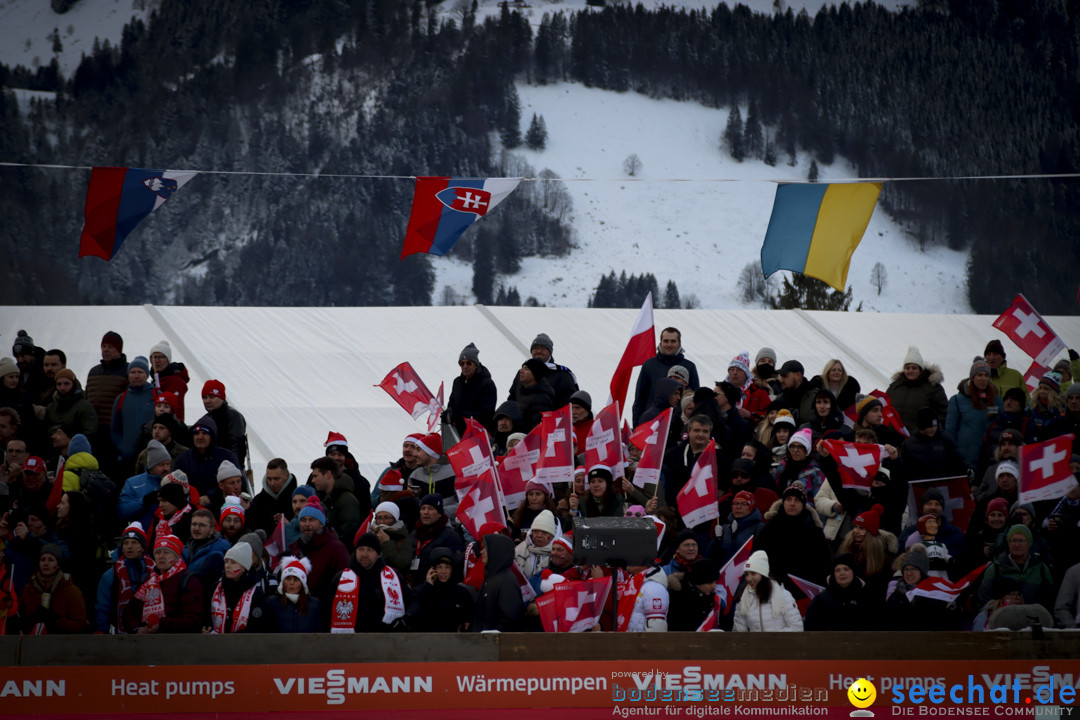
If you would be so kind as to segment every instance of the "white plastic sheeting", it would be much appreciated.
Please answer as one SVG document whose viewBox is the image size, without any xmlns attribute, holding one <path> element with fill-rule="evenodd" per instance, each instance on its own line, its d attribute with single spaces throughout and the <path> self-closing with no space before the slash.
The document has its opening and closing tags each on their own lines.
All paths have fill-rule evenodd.
<svg viewBox="0 0 1080 720">
<path fill-rule="evenodd" d="M 376 385 L 395 365 L 408 360 L 434 393 L 444 380 L 448 399 L 459 352 L 469 341 L 478 345 L 481 362 L 491 370 L 501 403 L 537 332 L 546 332 L 554 342 L 554 360 L 571 368 L 598 410 L 607 398 L 609 380 L 629 337 L 638 310 L 482 307 L 362 308 L 100 307 L 8 307 L 0 308 L 0 347 L 7 353 L 18 329 L 25 329 L 40 347 L 64 349 L 70 366 L 81 379 L 99 359 L 100 338 L 110 329 L 123 335 L 128 359 L 145 354 L 163 338 L 172 344 L 173 360 L 185 363 L 192 377 L 185 410 L 189 424 L 203 413 L 199 391 L 206 379 L 217 378 L 225 384 L 229 402 L 247 417 L 254 470 L 259 479 L 269 458 L 283 456 L 300 476 L 319 454 L 330 429 L 345 434 L 365 476 L 374 479 L 387 462 L 400 456 L 400 441 L 409 433 L 425 430 L 424 420 L 415 421 Z M 900 369 L 909 344 L 918 346 L 926 362 L 939 364 L 945 373 L 944 388 L 950 397 L 990 338 L 1002 339 L 1010 366 L 1024 373 L 1031 361 L 992 326 L 993 316 L 889 314 L 748 310 L 656 310 L 656 332 L 669 325 L 681 328 L 686 355 L 697 364 L 703 384 L 726 377 L 727 364 L 742 349 L 754 356 L 761 346 L 773 347 L 779 359 L 799 358 L 810 376 L 820 373 L 828 358 L 839 357 L 865 390 L 885 388 L 891 375 Z M 1072 347 L 1080 337 L 1080 317 L 1048 317 L 1051 327 Z"/>
</svg>

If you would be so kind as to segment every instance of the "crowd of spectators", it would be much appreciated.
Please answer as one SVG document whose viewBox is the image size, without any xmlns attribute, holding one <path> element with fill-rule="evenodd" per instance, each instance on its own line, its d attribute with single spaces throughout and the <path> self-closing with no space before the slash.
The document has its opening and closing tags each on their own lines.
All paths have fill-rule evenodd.
<svg viewBox="0 0 1080 720">
<path fill-rule="evenodd" d="M 245 417 L 228 402 L 226 383 L 211 379 L 201 387 L 202 417 L 183 416 L 191 377 L 165 340 L 129 361 L 120 333 L 109 331 L 101 339 L 101 359 L 83 381 L 71 371 L 62 349 L 42 349 L 23 331 L 0 365 L 0 631 L 7 634 L 463 631 L 541 631 L 537 600 L 561 582 L 616 575 L 608 609 L 593 630 L 671 631 L 715 627 L 734 631 L 984 629 L 1035 626 L 1075 628 L 1080 618 L 1080 488 L 1074 480 L 1064 497 L 1031 504 L 1018 498 L 1020 447 L 1073 433 L 1072 471 L 1080 471 L 1080 357 L 1072 350 L 1030 390 L 1019 372 L 1008 367 L 1002 343 L 992 339 L 949 393 L 941 369 L 911 346 L 883 395 L 865 392 L 840 359 L 829 359 L 818 376 L 766 347 L 737 353 L 714 386 L 702 385 L 677 328 L 665 328 L 654 356 L 641 369 L 631 410 L 634 426 L 673 410 L 659 483 L 633 484 L 641 449 L 624 442 L 625 470 L 583 464 L 595 404 L 570 369 L 555 362 L 552 338 L 540 332 L 503 398 L 473 343 L 462 349 L 440 432 L 403 437 L 400 456 L 371 481 L 362 475 L 348 439 L 330 427 L 322 449 L 282 448 L 282 454 L 306 456 L 298 467 L 276 457 L 255 472 L 250 466 Z M 488 429 L 499 464 L 547 412 L 570 405 L 577 465 L 572 484 L 529 481 L 523 503 L 471 535 L 456 517 L 461 488 L 445 454 L 471 418 Z M 651 565 L 616 568 L 575 564 L 573 534 L 583 517 L 651 517 L 657 532 L 657 557 Z M 717 451 L 719 519 L 686 528 L 676 499 L 711 440 Z M 884 459 L 868 492 L 845 487 L 824 439 L 883 445 Z M 942 484 L 913 496 L 913 482 L 956 477 L 976 508 L 964 528 L 957 525 Z M 912 591 L 928 577 L 956 581 L 985 566 L 968 588 L 951 602 Z M 720 572 L 752 538 L 753 553 L 737 569 L 744 579 L 730 596 Z"/>
</svg>

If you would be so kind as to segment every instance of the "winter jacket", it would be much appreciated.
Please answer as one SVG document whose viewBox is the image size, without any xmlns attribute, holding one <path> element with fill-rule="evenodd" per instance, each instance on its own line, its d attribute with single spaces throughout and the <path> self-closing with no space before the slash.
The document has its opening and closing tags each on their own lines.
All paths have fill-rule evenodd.
<svg viewBox="0 0 1080 720">
<path fill-rule="evenodd" d="M 147 470 L 146 465 L 146 446 L 151 438 L 153 437 L 147 429 L 136 443 L 142 448 L 139 453 L 136 459 L 135 468 L 135 473 L 141 473 Z M 164 445 L 174 463 L 180 455 L 190 449 L 190 446 L 182 445 L 173 437 Z"/>
<path fill-rule="evenodd" d="M 207 415 L 216 423 L 218 431 L 216 442 L 218 446 L 233 453 L 238 460 L 236 464 L 238 468 L 243 469 L 247 453 L 246 420 L 240 412 L 230 406 L 226 401 L 221 406 Z"/>
<path fill-rule="evenodd" d="M 552 392 L 553 397 L 552 401 L 553 409 L 558 409 L 568 404 L 572 395 L 579 389 L 576 377 L 568 367 L 557 364 L 552 355 L 545 363 L 549 372 L 545 377 L 546 381 Z M 508 395 L 508 400 L 515 400 L 520 386 L 519 377 L 516 373 L 511 383 Z"/>
<path fill-rule="evenodd" d="M 782 495 L 785 489 L 797 482 L 801 483 L 807 495 L 808 499 L 812 501 L 816 494 L 826 481 L 824 473 L 815 461 L 809 456 L 799 463 L 789 459 L 782 460 L 773 473 L 773 481 L 778 493 Z"/>
<path fill-rule="evenodd" d="M 785 405 L 795 417 L 796 422 L 800 424 L 812 420 L 815 414 L 814 401 L 819 389 L 810 382 L 804 378 L 801 384 L 794 388 L 786 389 L 782 392 L 781 399 Z"/>
<path fill-rule="evenodd" d="M 188 572 L 194 575 L 199 579 L 201 587 L 214 587 L 224 569 L 224 555 L 231 547 L 228 541 L 220 536 L 215 530 L 208 539 L 201 541 L 189 540 L 182 553 L 182 557 L 187 566 Z"/>
<path fill-rule="evenodd" d="M 358 594 L 356 616 L 354 631 L 358 633 L 374 633 L 402 631 L 406 629 L 405 617 L 398 618 L 389 624 L 383 622 L 386 605 L 381 576 L 383 569 L 387 567 L 381 556 L 370 569 L 364 569 L 355 558 L 351 559 L 348 567 L 357 575 Z M 329 613 L 333 607 L 333 599 L 341 579 L 340 571 L 332 580 L 330 587 L 330 601 L 324 604 L 324 614 L 327 618 L 325 624 L 330 625 Z M 407 610 L 411 597 L 411 589 L 404 577 L 397 575 L 403 593 L 402 604 Z"/>
<path fill-rule="evenodd" d="M 1075 628 L 1080 626 L 1080 563 L 1068 569 L 1064 575 L 1058 591 L 1054 607 L 1055 624 L 1059 628 Z"/>
<path fill-rule="evenodd" d="M 948 406 L 948 399 L 941 382 L 945 377 L 937 364 L 927 364 L 917 379 L 912 382 L 906 379 L 902 370 L 892 375 L 892 382 L 886 391 L 890 399 L 890 403 L 898 412 L 902 421 L 912 435 L 917 433 L 917 414 L 919 409 L 925 406 L 931 407 L 934 412 L 940 426 L 945 425 Z"/>
<path fill-rule="evenodd" d="M 677 507 L 677 495 L 688 480 L 700 454 L 693 452 L 688 440 L 666 451 L 663 460 L 661 476 L 665 502 L 668 507 Z"/>
<path fill-rule="evenodd" d="M 765 522 L 759 529 L 753 543 L 753 550 L 765 550 L 770 560 L 771 575 L 785 581 L 790 574 L 820 584 L 831 572 L 831 555 L 822 530 L 822 525 L 811 505 L 806 506 L 798 516 L 788 516 L 783 509 L 783 501 L 779 500 L 764 514 Z"/>
<path fill-rule="evenodd" d="M 97 414 L 99 428 L 105 428 L 110 426 L 113 408 L 116 398 L 128 388 L 128 362 L 125 354 L 121 354 L 119 358 L 108 363 L 103 360 L 89 371 L 85 386 L 85 397 L 93 406 Z"/>
<path fill-rule="evenodd" d="M 646 361 L 641 367 L 635 390 L 635 397 L 632 409 L 632 419 L 635 427 L 640 424 L 640 417 L 650 405 L 654 396 L 654 389 L 657 381 L 668 376 L 671 367 L 680 366 L 686 368 L 689 374 L 688 389 L 697 390 L 700 385 L 698 372 L 694 362 L 686 358 L 681 346 L 679 352 L 673 355 L 665 355 L 658 351 L 656 356 Z"/>
<path fill-rule="evenodd" d="M 958 392 L 949 399 L 945 430 L 956 442 L 960 453 L 968 467 L 973 469 L 977 466 L 984 438 L 990 425 L 990 413 L 988 407 L 976 408 L 971 394 L 974 388 L 970 380 L 964 380 L 958 386 Z M 995 396 L 989 407 L 995 408 L 997 414 L 1004 413 L 1004 407 L 1000 396 Z"/>
<path fill-rule="evenodd" d="M 819 517 L 823 519 L 823 534 L 829 542 L 842 540 L 843 536 L 840 532 L 842 528 L 850 529 L 852 517 L 846 506 L 840 503 L 844 510 L 843 512 L 837 512 L 835 508 L 838 502 L 832 483 L 827 481 L 815 495 L 814 505 Z"/>
<path fill-rule="evenodd" d="M 129 522 L 137 520 L 148 533 L 153 528 L 154 514 L 157 508 L 156 493 L 160 490 L 162 477 L 145 472 L 144 473 L 128 478 L 121 491 L 117 506 L 117 516 L 122 520 Z M 150 493 L 155 493 L 154 501 L 148 504 L 143 501 Z"/>
<path fill-rule="evenodd" d="M 263 529 L 269 537 L 277 527 L 274 521 L 274 514 L 281 513 L 287 523 L 293 516 L 291 500 L 292 494 L 297 489 L 297 479 L 291 472 L 289 478 L 278 494 L 272 493 L 267 486 L 264 478 L 263 489 L 252 500 L 251 504 L 245 514 L 245 527 L 249 530 Z"/>
<path fill-rule="evenodd" d="M 497 390 L 489 370 L 480 364 L 472 377 L 468 379 L 459 374 L 454 380 L 445 413 L 459 434 L 464 434 L 466 427 L 465 418 L 473 418 L 491 432 L 494 428 L 493 416 L 497 402 Z"/>
<path fill-rule="evenodd" d="M 687 631 L 692 632 L 698 629 L 715 606 L 715 592 L 708 595 L 704 594 L 695 586 L 684 580 L 680 584 L 679 589 L 670 591 L 668 626 L 668 631 Z"/>
<path fill-rule="evenodd" d="M 513 390 L 513 401 L 519 406 L 523 420 L 523 428 L 526 433 L 540 424 L 543 412 L 548 412 L 556 409 L 554 391 L 546 378 L 540 378 L 534 385 L 527 387 L 518 384 Z"/>
<path fill-rule="evenodd" d="M 220 587 L 225 600 L 225 620 L 221 634 L 232 634 L 233 614 L 244 593 L 254 587 L 247 625 L 238 633 L 267 633 L 276 632 L 276 614 L 267 611 L 265 607 L 266 595 L 259 582 L 261 575 L 251 571 L 247 571 L 235 580 L 222 576 L 210 592 L 211 603 L 214 595 Z"/>
<path fill-rule="evenodd" d="M 326 618 L 319 598 L 308 595 L 307 600 L 307 610 L 305 614 L 300 614 L 298 604 L 287 600 L 283 603 L 283 596 L 279 594 L 274 594 L 266 597 L 263 606 L 265 612 L 273 616 L 277 633 L 310 633 L 325 632 L 326 628 L 325 622 Z"/>
<path fill-rule="evenodd" d="M 141 428 L 154 417 L 154 387 L 148 382 L 138 387 L 130 387 L 115 399 L 110 424 L 112 443 L 121 459 L 133 463 L 127 467 L 132 469 L 134 459 L 138 451 L 136 444 Z"/>
<path fill-rule="evenodd" d="M 524 614 L 524 604 L 520 585 L 510 567 L 514 560 L 514 544 L 508 537 L 498 534 L 490 534 L 483 539 L 487 550 L 488 560 L 485 570 L 484 582 L 480 589 L 473 621 L 470 629 L 474 632 L 480 632 L 486 630 L 497 630 L 504 632 L 519 630 Z"/>
<path fill-rule="evenodd" d="M 22 630 L 24 634 L 31 634 L 36 625 L 44 623 L 46 634 L 74 634 L 87 632 L 88 626 L 85 601 L 81 592 L 68 576 L 59 572 L 48 585 L 44 585 L 39 575 L 35 573 L 19 595 L 19 615 L 22 620 Z M 49 608 L 42 607 L 42 597 L 45 592 L 51 595 Z"/>
<path fill-rule="evenodd" d="M 329 493 L 318 493 L 325 508 L 326 520 L 326 526 L 334 529 L 339 539 L 351 550 L 355 536 L 367 513 L 361 514 L 361 503 L 355 493 L 353 479 L 343 471 L 335 479 L 334 484 Z"/>
<path fill-rule="evenodd" d="M 333 581 L 335 576 L 349 566 L 350 554 L 347 548 L 338 538 L 332 529 L 325 529 L 322 533 L 314 535 L 308 543 L 302 537 L 290 547 L 290 554 L 299 557 L 307 557 L 313 566 L 308 574 L 308 586 L 310 594 L 320 598 L 324 606 L 324 610 L 330 606 L 337 586 Z"/>
<path fill-rule="evenodd" d="M 530 534 L 516 546 L 514 555 L 516 564 L 522 571 L 526 578 L 530 579 L 539 574 L 549 566 L 552 544 L 542 547 L 535 545 Z"/>
<path fill-rule="evenodd" d="M 1018 582 L 1020 586 L 1020 591 L 1026 603 L 1030 604 L 1037 603 L 1050 610 L 1054 609 L 1055 587 L 1050 568 L 1038 554 L 1030 553 L 1024 565 L 1020 567 L 1006 550 L 984 571 L 979 591 L 979 601 L 984 604 L 990 600 L 993 582 L 996 577 L 1007 577 Z"/>
<path fill-rule="evenodd" d="M 762 605 L 757 595 L 748 586 L 744 586 L 742 596 L 734 610 L 733 631 L 791 632 L 803 630 L 803 621 L 793 597 L 782 585 L 770 578 L 762 578 L 762 582 L 769 582 L 772 587 L 767 607 Z"/>
<path fill-rule="evenodd" d="M 98 416 L 94 407 L 86 398 L 84 391 L 76 385 L 67 395 L 56 394 L 45 410 L 44 424 L 49 428 L 62 424 L 73 423 L 79 432 L 91 439 L 98 431 Z"/>
<path fill-rule="evenodd" d="M 959 528 L 942 517 L 939 521 L 939 529 L 935 539 L 948 549 L 951 558 L 962 558 L 966 545 L 964 534 Z M 898 539 L 898 546 L 906 549 L 908 538 L 913 534 L 917 534 L 917 525 L 909 525 L 901 534 Z"/>
<path fill-rule="evenodd" d="M 842 412 L 855 405 L 857 396 L 861 391 L 860 383 L 854 378 L 845 374 L 845 380 L 833 395 L 835 400 L 834 409 Z M 816 375 L 809 381 L 815 386 L 821 389 L 829 389 L 832 393 L 832 389 L 828 387 L 826 382 L 821 375 Z"/>
<path fill-rule="evenodd" d="M 176 416 L 182 423 L 185 418 L 185 401 L 190 379 L 187 369 L 183 363 L 171 362 L 158 374 L 159 384 L 161 390 L 175 393 L 179 400 Z"/>
<path fill-rule="evenodd" d="M 750 514 L 742 518 L 736 519 L 730 512 L 723 523 L 719 528 L 722 532 L 721 536 L 712 541 L 704 554 L 715 562 L 719 567 L 723 567 L 735 554 L 757 531 L 763 522 L 762 515 L 759 509 L 755 507 Z"/>
<path fill-rule="evenodd" d="M 212 498 L 218 494 L 217 477 L 218 468 L 224 460 L 228 460 L 240 468 L 239 459 L 230 451 L 217 446 L 218 426 L 209 415 L 203 417 L 195 424 L 206 428 L 209 432 L 212 441 L 204 453 L 194 446 L 176 458 L 174 462 L 174 469 L 181 470 L 187 475 L 190 485 L 196 488 L 200 495 Z"/>
<path fill-rule="evenodd" d="M 203 586 L 195 575 L 189 570 L 172 577 L 159 584 L 164 598 L 165 616 L 160 621 L 158 633 L 199 633 L 204 625 L 204 597 Z M 142 618 L 143 601 L 134 598 L 125 609 L 125 624 L 135 630 L 144 625 Z"/>
<path fill-rule="evenodd" d="M 654 419 L 668 409 L 672 407 L 669 401 L 671 395 L 682 387 L 676 380 L 664 377 L 657 380 L 653 385 L 653 395 L 650 406 L 641 414 L 637 424 L 642 424 Z M 672 426 L 677 425 L 673 421 Z"/>
<path fill-rule="evenodd" d="M 433 524 L 425 527 L 419 520 L 409 536 L 410 558 L 410 568 L 414 560 L 418 562 L 412 572 L 412 582 L 414 586 L 425 581 L 427 571 L 431 566 L 430 552 L 433 548 L 446 548 L 452 552 L 455 566 L 460 566 L 464 561 L 464 543 L 462 539 L 449 524 L 449 519 L 444 515 Z M 513 548 L 510 555 L 513 556 Z"/>
<path fill-rule="evenodd" d="M 66 459 L 64 466 L 63 483 L 63 492 L 81 490 L 81 481 L 80 476 L 83 471 L 88 470 L 99 470 L 100 466 L 96 458 L 85 452 L 79 452 Z"/>
<path fill-rule="evenodd" d="M 411 545 L 408 532 L 403 521 L 398 521 L 388 526 L 372 523 L 370 531 L 376 534 L 381 530 L 387 534 L 388 539 L 381 542 L 382 550 L 381 554 L 386 564 L 393 568 L 404 576 L 408 575 L 412 558 L 411 553 Z"/>
<path fill-rule="evenodd" d="M 916 431 L 911 437 L 904 440 L 900 448 L 908 478 L 912 481 L 924 479 L 964 475 L 967 469 L 967 464 L 952 436 L 939 429 L 931 438 Z"/>
<path fill-rule="evenodd" d="M 96 600 L 94 614 L 93 631 L 108 634 L 111 629 L 120 634 L 126 634 L 131 628 L 116 625 L 123 620 L 117 616 L 119 597 L 119 581 L 114 567 L 110 566 L 102 575 L 97 585 Z M 131 579 L 133 592 L 139 588 L 148 578 L 143 560 L 138 559 L 133 561 L 125 560 Z M 113 551 L 112 563 L 115 563 L 117 551 Z"/>
<path fill-rule="evenodd" d="M 992 369 L 990 375 L 991 381 L 998 390 L 999 397 L 1003 396 L 1006 391 L 1014 387 L 1023 391 L 1024 395 L 1024 406 L 1026 406 L 1029 400 L 1029 392 L 1022 373 L 1017 370 L 1008 367 L 1007 362 L 1003 360 L 998 369 Z M 1066 387 L 1062 387 L 1063 392 Z"/>
<path fill-rule="evenodd" d="M 448 514 L 452 514 L 457 505 L 457 495 L 455 489 L 455 477 L 453 467 L 449 464 L 441 464 L 437 463 L 424 467 L 416 467 L 409 476 L 407 486 L 411 488 L 420 487 L 419 497 L 434 493 L 440 495 L 443 499 L 445 509 Z"/>
<path fill-rule="evenodd" d="M 906 595 L 912 588 L 900 580 L 888 596 L 885 607 L 884 616 L 887 628 L 891 630 L 926 631 L 960 629 L 960 618 L 954 609 L 944 601 L 923 596 L 913 596 L 910 600 Z"/>
<path fill-rule="evenodd" d="M 424 582 L 414 589 L 413 599 L 410 604 L 408 613 L 410 629 L 417 632 L 457 632 L 467 623 L 471 622 L 475 613 L 475 602 L 472 595 L 464 585 L 452 581 L 442 582 L 437 580 L 433 583 Z"/>
<path fill-rule="evenodd" d="M 873 609 L 881 606 L 882 602 L 872 603 L 866 584 L 858 577 L 854 577 L 848 588 L 842 588 L 836 583 L 834 575 L 830 575 L 824 590 L 811 600 L 806 612 L 804 629 L 808 631 L 822 630 L 827 631 L 860 630 L 873 629 L 871 625 L 875 615 Z"/>
</svg>

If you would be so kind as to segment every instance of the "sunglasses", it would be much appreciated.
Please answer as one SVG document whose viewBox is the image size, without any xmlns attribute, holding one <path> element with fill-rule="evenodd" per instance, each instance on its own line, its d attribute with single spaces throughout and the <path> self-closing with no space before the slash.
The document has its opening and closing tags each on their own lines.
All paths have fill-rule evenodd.
<svg viewBox="0 0 1080 720">
<path fill-rule="evenodd" d="M 638 511 L 626 511 L 623 517 L 645 517 L 645 513 Z"/>
</svg>

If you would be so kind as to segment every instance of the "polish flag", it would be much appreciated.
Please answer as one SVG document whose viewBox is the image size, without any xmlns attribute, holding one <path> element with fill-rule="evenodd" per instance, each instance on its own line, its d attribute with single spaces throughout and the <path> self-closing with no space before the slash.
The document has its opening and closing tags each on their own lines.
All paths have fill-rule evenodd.
<svg viewBox="0 0 1080 720">
<path fill-rule="evenodd" d="M 905 594 L 910 601 L 914 596 L 919 596 L 951 602 L 955 602 L 959 595 L 973 583 L 985 570 L 989 563 L 975 569 L 954 584 L 945 578 L 933 577 L 926 578 Z"/>
<path fill-rule="evenodd" d="M 408 362 L 403 362 L 389 372 L 377 386 L 383 389 L 404 409 L 415 419 L 419 419 L 425 412 L 431 412 L 439 403 Z"/>
<path fill-rule="evenodd" d="M 558 632 L 585 632 L 598 624 L 606 606 L 612 583 L 611 576 L 581 581 L 570 581 L 559 583 L 554 586 L 555 604 Z"/>
<path fill-rule="evenodd" d="M 884 447 L 876 444 L 854 443 L 832 440 L 824 440 L 823 444 L 837 464 L 841 476 L 843 488 L 852 489 L 870 489 L 881 464 Z"/>
<path fill-rule="evenodd" d="M 636 487 L 643 488 L 648 484 L 658 484 L 670 426 L 673 415 L 673 408 L 668 408 L 654 419 L 641 424 L 630 435 L 629 442 L 642 450 L 642 454 L 632 482 Z"/>
<path fill-rule="evenodd" d="M 717 591 L 718 595 L 722 591 L 726 593 L 725 602 L 728 614 L 733 608 L 733 599 L 744 574 L 744 567 L 753 550 L 753 537 L 750 537 L 744 544 L 726 564 L 720 570 Z"/>
<path fill-rule="evenodd" d="M 1023 295 L 1018 294 L 1008 309 L 993 322 L 993 326 L 1006 334 L 1017 346 L 1042 366 L 1051 366 L 1054 359 L 1066 346 L 1065 344 L 1031 305 Z"/>
<path fill-rule="evenodd" d="M 574 447 L 572 433 L 573 424 L 569 404 L 558 410 L 542 413 L 541 427 L 541 450 L 536 469 L 536 480 L 550 484 L 563 483 L 572 483 L 574 470 Z"/>
<path fill-rule="evenodd" d="M 480 538 L 479 528 L 490 522 L 504 524 L 505 520 L 501 508 L 496 491 L 496 484 L 491 470 L 486 470 L 471 486 L 461 498 L 456 513 L 457 518 L 473 538 Z"/>
<path fill-rule="evenodd" d="M 691 528 L 713 519 L 719 519 L 717 467 L 715 440 L 710 440 L 709 444 L 699 457 L 689 479 L 677 495 L 677 503 L 680 514 L 686 527 Z"/>
<path fill-rule="evenodd" d="M 287 549 L 285 529 L 287 523 L 283 515 L 276 528 L 264 544 L 264 548 L 271 559 L 271 571 L 276 569 Z"/>
<path fill-rule="evenodd" d="M 585 467 L 590 468 L 599 465 L 611 468 L 613 477 L 617 479 L 624 475 L 623 449 L 621 441 L 621 433 L 619 429 L 619 421 L 620 415 L 618 403 L 615 402 L 599 411 L 595 416 L 586 440 L 585 461 Z"/>
<path fill-rule="evenodd" d="M 653 302 L 651 291 L 647 296 L 633 327 L 630 339 L 615 371 L 610 384 L 610 393 L 613 400 L 617 403 L 619 408 L 624 408 L 631 376 L 634 368 L 641 365 L 657 353 L 653 315 Z"/>
<path fill-rule="evenodd" d="M 1070 465 L 1074 435 L 1070 433 L 1044 442 L 1021 446 L 1020 454 L 1019 498 L 1021 502 L 1032 502 L 1058 499 L 1064 496 L 1074 487 L 1077 482 Z"/>
</svg>

